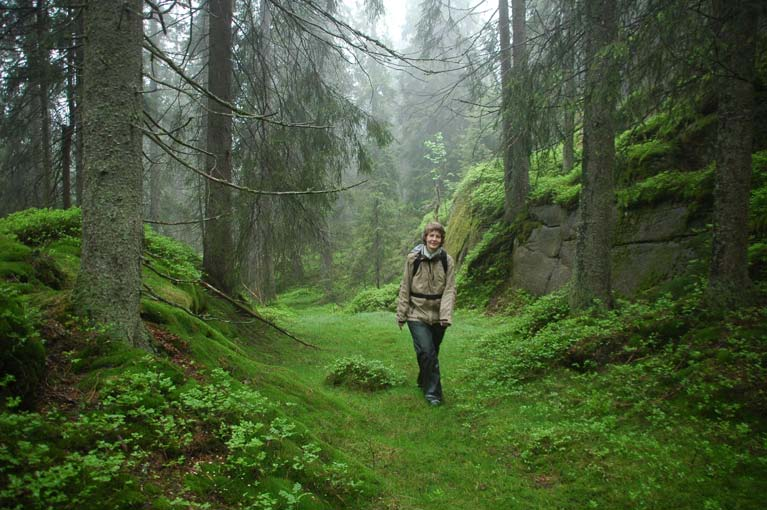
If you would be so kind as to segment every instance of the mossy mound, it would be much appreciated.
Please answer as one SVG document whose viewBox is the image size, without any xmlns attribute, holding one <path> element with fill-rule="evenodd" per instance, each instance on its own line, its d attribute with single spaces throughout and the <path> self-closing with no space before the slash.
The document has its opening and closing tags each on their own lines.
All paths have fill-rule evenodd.
<svg viewBox="0 0 767 510">
<path fill-rule="evenodd" d="M 347 309 L 348 313 L 354 313 L 380 311 L 395 311 L 399 287 L 399 283 L 393 283 L 377 288 L 362 289 L 348 304 Z"/>
<path fill-rule="evenodd" d="M 39 393 L 39 388 L 44 378 L 46 360 L 44 347 L 36 331 L 31 313 L 21 300 L 17 292 L 5 285 L 0 284 L 0 375 L 0 403 L 5 403 L 7 396 L 19 397 L 24 408 L 32 408 Z"/>
</svg>

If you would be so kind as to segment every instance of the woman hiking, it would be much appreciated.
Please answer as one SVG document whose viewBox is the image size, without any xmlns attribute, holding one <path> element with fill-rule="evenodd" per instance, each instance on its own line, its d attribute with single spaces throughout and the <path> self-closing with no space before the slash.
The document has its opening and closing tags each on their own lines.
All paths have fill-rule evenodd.
<svg viewBox="0 0 767 510">
<path fill-rule="evenodd" d="M 406 322 L 411 333 L 419 367 L 418 383 L 428 403 L 433 406 L 440 406 L 443 400 L 438 357 L 440 345 L 444 336 L 446 328 L 452 324 L 452 314 L 455 301 L 455 267 L 453 259 L 442 248 L 445 236 L 445 229 L 439 222 L 431 222 L 425 227 L 422 238 L 423 244 L 419 244 L 407 255 L 402 282 L 399 291 L 396 319 L 400 330 Z"/>
</svg>

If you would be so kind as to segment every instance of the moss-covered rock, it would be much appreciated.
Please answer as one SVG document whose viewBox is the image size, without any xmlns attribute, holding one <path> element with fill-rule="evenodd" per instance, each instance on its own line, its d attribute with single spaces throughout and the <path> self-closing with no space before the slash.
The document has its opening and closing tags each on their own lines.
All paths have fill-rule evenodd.
<svg viewBox="0 0 767 510">
<path fill-rule="evenodd" d="M 0 405 L 4 405 L 7 397 L 20 397 L 22 405 L 27 408 L 31 407 L 34 403 L 45 374 L 45 351 L 42 343 L 35 330 L 30 312 L 13 289 L 7 286 L 0 285 L 0 384 Z"/>
</svg>

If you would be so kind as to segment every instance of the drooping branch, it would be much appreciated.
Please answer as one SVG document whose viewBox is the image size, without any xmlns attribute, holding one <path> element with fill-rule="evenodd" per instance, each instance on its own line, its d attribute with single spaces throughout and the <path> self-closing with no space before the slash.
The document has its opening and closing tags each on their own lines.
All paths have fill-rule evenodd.
<svg viewBox="0 0 767 510">
<path fill-rule="evenodd" d="M 285 127 L 313 129 L 327 129 L 332 126 L 323 126 L 304 123 L 291 123 L 273 119 L 276 114 L 260 114 L 246 111 L 229 102 L 218 97 L 205 87 L 189 76 L 148 37 L 144 37 L 144 42 L 143 47 L 155 57 L 167 64 L 178 76 L 195 90 L 230 110 L 234 116 L 254 119 Z M 164 85 L 174 88 L 170 84 L 162 83 Z"/>
<path fill-rule="evenodd" d="M 160 139 L 157 133 L 145 128 L 138 128 L 150 139 L 166 152 L 173 159 L 186 168 L 210 181 L 218 183 L 236 190 L 256 195 L 285 196 L 314 195 L 318 195 L 338 193 L 352 189 L 369 181 L 366 179 L 351 185 L 339 188 L 319 190 L 287 191 L 276 191 L 258 190 L 236 184 L 226 180 L 218 178 L 208 173 L 197 168 L 178 157 L 173 149 Z"/>
</svg>

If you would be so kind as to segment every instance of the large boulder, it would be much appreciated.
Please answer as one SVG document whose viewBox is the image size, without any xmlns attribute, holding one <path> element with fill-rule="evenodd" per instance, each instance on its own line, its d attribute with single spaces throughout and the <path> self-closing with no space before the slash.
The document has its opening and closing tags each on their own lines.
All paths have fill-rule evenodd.
<svg viewBox="0 0 767 510">
<path fill-rule="evenodd" d="M 633 295 L 638 291 L 687 271 L 689 262 L 704 256 L 707 234 L 698 232 L 691 228 L 692 218 L 691 210 L 684 204 L 664 203 L 649 207 L 624 212 L 617 222 L 615 244 L 612 253 L 613 287 L 617 294 L 627 296 Z M 513 268 L 511 282 L 513 286 L 523 289 L 535 295 L 547 294 L 564 286 L 572 276 L 575 256 L 575 226 L 578 214 L 555 205 L 545 205 L 531 208 L 530 216 L 542 224 L 533 229 L 526 240 L 516 243 L 512 254 Z"/>
</svg>

